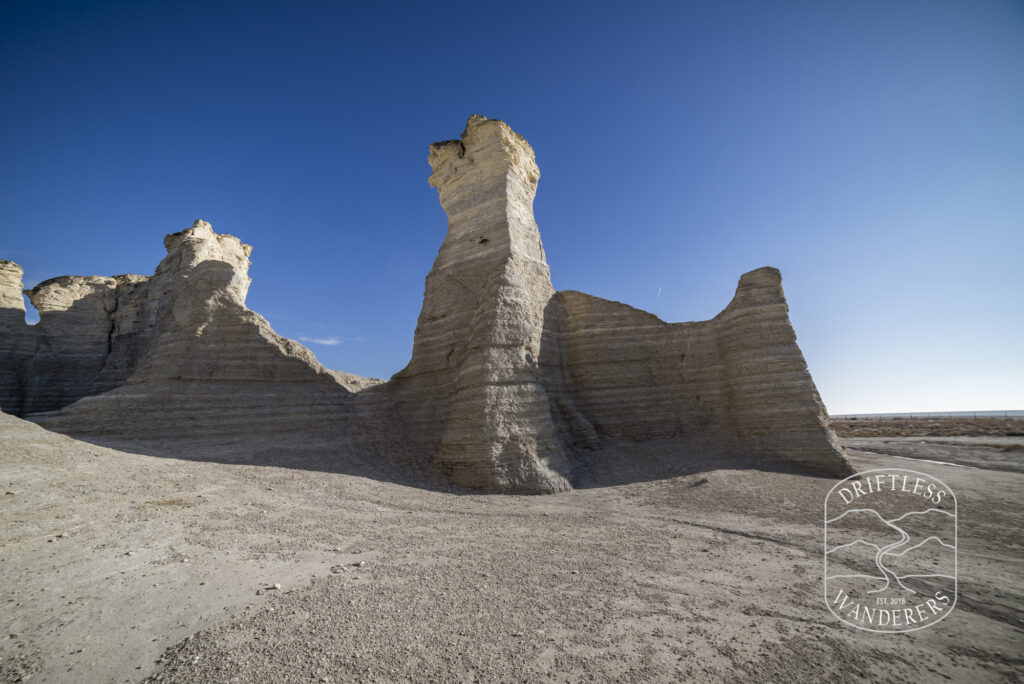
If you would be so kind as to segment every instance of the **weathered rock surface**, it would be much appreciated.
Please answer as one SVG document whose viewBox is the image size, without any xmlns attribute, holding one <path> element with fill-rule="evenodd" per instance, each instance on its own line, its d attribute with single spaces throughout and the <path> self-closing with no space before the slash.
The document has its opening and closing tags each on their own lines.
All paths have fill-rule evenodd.
<svg viewBox="0 0 1024 684">
<path fill-rule="evenodd" d="M 333 447 L 338 458 L 392 458 L 398 451 L 460 485 L 493 491 L 538 493 L 565 490 L 586 479 L 593 449 L 626 440 L 678 439 L 760 459 L 763 465 L 790 464 L 833 476 L 851 472 L 796 342 L 777 269 L 763 268 L 743 275 L 731 304 L 711 321 L 670 324 L 626 305 L 571 291 L 554 292 L 532 207 L 540 175 L 530 145 L 503 122 L 474 115 L 460 138 L 430 146 L 431 181 L 449 218 L 448 232 L 429 275 L 409 365 L 386 383 L 323 368 L 305 347 L 276 335 L 264 318 L 245 308 L 250 247 L 202 222 L 164 239 L 168 253 L 152 276 L 64 277 L 42 283 L 27 293 L 41 314 L 38 326 L 25 326 L 20 266 L 0 261 L 1 399 L 4 411 L 25 415 L 53 430 L 82 435 L 117 435 L 132 439 L 183 438 L 264 442 L 269 434 Z"/>
<path fill-rule="evenodd" d="M 530 146 L 503 122 L 473 116 L 461 138 L 430 146 L 431 179 L 449 219 L 448 233 L 428 278 L 411 361 L 385 389 L 395 395 L 404 426 L 434 456 L 434 462 L 458 484 L 500 491 L 555 491 L 569 487 L 580 474 L 573 452 L 595 447 L 603 437 L 641 440 L 671 437 L 711 439 L 755 456 L 837 475 L 850 472 L 796 342 L 777 269 L 765 268 L 743 275 L 732 303 L 711 322 L 670 324 L 632 307 L 575 292 L 554 293 L 532 208 L 539 172 Z"/>
<path fill-rule="evenodd" d="M 570 386 L 579 406 L 603 435 L 636 440 L 709 434 L 752 455 L 836 475 L 848 472 L 846 463 L 796 341 L 777 269 L 762 268 L 742 276 L 731 304 L 715 318 L 704 322 L 668 324 L 654 316 L 623 304 L 569 291 L 558 294 L 564 319 L 562 345 Z"/>
<path fill-rule="evenodd" d="M 104 392 L 123 383 L 132 366 L 130 357 L 137 346 L 132 342 L 139 336 L 138 323 L 131 310 L 135 293 L 147 283 L 144 276 L 123 275 L 114 277 L 66 276 L 47 280 L 26 292 L 41 317 L 34 329 L 36 342 L 35 353 L 25 369 L 25 398 L 22 411 L 26 413 L 54 410 L 85 396 Z"/>
<path fill-rule="evenodd" d="M 539 174 L 530 146 L 503 122 L 472 117 L 461 139 L 432 144 L 429 159 L 434 172 L 430 179 L 449 217 L 448 233 L 427 280 L 423 307 L 416 329 L 412 360 L 391 382 L 408 430 L 436 454 L 435 461 L 457 484 L 506 491 L 556 491 L 568 488 L 571 467 L 565 451 L 564 430 L 545 385 L 558 374 L 558 357 L 542 358 L 547 345 L 558 345 L 552 330 L 545 330 L 546 309 L 554 294 L 532 207 Z M 555 363 L 555 368 L 544 368 L 544 360 Z"/>
<path fill-rule="evenodd" d="M 25 307 L 22 292 L 22 282 L 23 268 L 11 261 L 0 260 L 0 410 L 21 416 L 25 393 L 25 366 L 32 359 L 36 347 L 35 334 L 25 320 Z"/>
<path fill-rule="evenodd" d="M 316 419 L 336 415 L 349 393 L 342 381 L 320 365 L 306 347 L 275 334 L 265 319 L 244 307 L 249 281 L 247 273 L 251 248 L 232 236 L 215 234 L 207 222 L 197 221 L 190 229 L 165 237 L 167 253 L 153 276 L 81 277 L 65 277 L 44 282 L 27 293 L 40 312 L 35 353 L 25 366 L 21 414 L 33 414 L 67 406 L 58 413 L 33 417 L 37 422 L 57 431 L 83 435 L 125 435 L 145 439 L 177 435 L 190 438 L 205 435 L 223 437 L 264 433 L 314 423 Z"/>
</svg>

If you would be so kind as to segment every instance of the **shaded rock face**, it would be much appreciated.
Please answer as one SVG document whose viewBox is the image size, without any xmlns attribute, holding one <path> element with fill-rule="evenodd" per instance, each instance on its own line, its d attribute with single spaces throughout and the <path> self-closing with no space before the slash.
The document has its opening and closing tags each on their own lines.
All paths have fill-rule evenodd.
<svg viewBox="0 0 1024 684">
<path fill-rule="evenodd" d="M 742 276 L 731 304 L 715 318 L 705 322 L 668 324 L 656 317 L 623 304 L 569 291 L 558 294 L 563 313 L 562 352 L 571 388 L 581 411 L 589 417 L 601 435 L 634 440 L 701 435 L 708 435 L 750 454 L 837 476 L 850 471 L 796 341 L 789 319 L 779 271 L 764 267 Z"/>
<path fill-rule="evenodd" d="M 32 327 L 36 344 L 34 355 L 25 367 L 23 414 L 57 409 L 85 396 L 110 390 L 124 382 L 140 352 L 139 336 L 144 337 L 147 326 L 140 323 L 133 305 L 139 292 L 145 290 L 147 280 L 144 276 L 123 275 L 112 277 L 65 276 L 46 281 L 25 292 L 40 314 L 39 324 Z"/>
<path fill-rule="evenodd" d="M 117 313 L 119 300 L 139 282 L 146 281 L 142 276 L 90 277 L 68 276 L 48 280 L 25 292 L 39 312 L 41 321 L 33 327 L 26 324 L 21 285 L 21 268 L 11 262 L 0 262 L 0 286 L 5 292 L 0 298 L 0 322 L 5 327 L 0 349 L 4 362 L 0 377 L 0 408 L 7 412 L 21 415 L 60 408 L 86 395 L 103 392 L 124 382 L 126 369 L 117 362 L 126 352 L 122 326 L 127 312 Z"/>
<path fill-rule="evenodd" d="M 532 208 L 539 172 L 530 146 L 503 122 L 473 116 L 461 138 L 430 146 L 431 179 L 449 219 L 447 235 L 427 280 L 423 308 L 417 325 L 412 360 L 389 384 L 405 426 L 456 484 L 497 491 L 549 492 L 569 488 L 580 475 L 573 453 L 599 445 L 603 438 L 642 440 L 675 437 L 710 438 L 752 455 L 840 476 L 850 471 L 796 342 L 777 269 L 765 268 L 743 275 L 732 303 L 711 322 L 667 324 L 651 314 L 582 293 L 554 291 Z"/>
<path fill-rule="evenodd" d="M 731 304 L 711 321 L 671 324 L 623 304 L 572 291 L 554 292 L 532 207 L 540 175 L 530 145 L 503 122 L 474 115 L 460 138 L 430 146 L 431 181 L 449 218 L 447 234 L 427 280 L 410 363 L 386 383 L 323 368 L 305 347 L 275 334 L 265 319 L 245 308 L 250 247 L 202 222 L 165 238 L 167 253 L 152 276 L 64 277 L 42 283 L 27 293 L 40 312 L 40 324 L 25 325 L 20 266 L 0 261 L 0 407 L 64 433 L 147 439 L 182 438 L 264 440 L 270 435 L 332 447 L 337 458 L 387 459 L 399 451 L 458 485 L 491 491 L 540 493 L 564 490 L 587 478 L 588 451 L 616 440 L 682 439 L 840 477 L 851 473 L 796 342 L 777 269 L 765 268 L 743 275 Z"/>
<path fill-rule="evenodd" d="M 269 431 L 300 412 L 305 422 L 314 417 L 317 407 L 331 414 L 348 394 L 343 383 L 321 366 L 304 346 L 276 335 L 265 320 L 245 307 L 250 248 L 232 236 L 215 234 L 207 222 L 197 221 L 191 228 L 165 237 L 167 254 L 151 277 L 125 275 L 111 278 L 67 276 L 46 281 L 26 293 L 41 315 L 37 326 L 25 326 L 23 311 L 10 313 L 11 326 L 32 350 L 20 364 L 18 379 L 3 384 L 21 392 L 4 392 L 4 410 L 21 415 L 64 409 L 58 414 L 35 417 L 38 422 L 58 431 L 86 435 L 125 434 L 140 438 L 209 434 L 220 436 Z"/>
<path fill-rule="evenodd" d="M 35 354 L 36 344 L 35 331 L 25 323 L 25 308 L 22 293 L 22 281 L 23 269 L 17 264 L 10 261 L 0 260 L 0 408 L 5 412 L 22 416 L 25 391 L 25 367 Z"/>
<path fill-rule="evenodd" d="M 544 368 L 546 346 L 558 343 L 551 331 L 545 329 L 546 308 L 555 294 L 532 210 L 539 174 L 531 147 L 503 122 L 472 117 L 461 139 L 431 145 L 429 161 L 434 172 L 430 178 L 449 217 L 448 233 L 428 278 L 410 364 L 391 381 L 402 417 L 454 482 L 468 486 L 505 491 L 556 491 L 569 488 L 570 462 L 546 385 L 559 368 Z"/>
</svg>

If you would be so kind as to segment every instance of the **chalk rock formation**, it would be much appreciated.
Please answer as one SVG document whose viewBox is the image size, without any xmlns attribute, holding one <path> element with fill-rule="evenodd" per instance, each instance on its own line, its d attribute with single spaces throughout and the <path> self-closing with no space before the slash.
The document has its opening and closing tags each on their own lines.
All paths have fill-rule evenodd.
<svg viewBox="0 0 1024 684">
<path fill-rule="evenodd" d="M 87 276 L 64 276 L 48 280 L 25 292 L 40 314 L 40 321 L 34 326 L 26 325 L 21 286 L 21 268 L 12 262 L 0 262 L 0 286 L 3 290 L 0 312 L 4 333 L 0 348 L 0 356 L 4 361 L 0 384 L 0 406 L 5 412 L 22 415 L 55 410 L 88 395 L 101 393 L 122 384 L 134 366 L 140 351 L 139 338 L 146 338 L 145 331 L 155 325 L 156 311 L 152 312 L 147 325 L 139 325 L 134 303 L 143 299 L 147 277 L 134 275 L 122 275 L 111 277 Z"/>
<path fill-rule="evenodd" d="M 557 343 L 551 330 L 545 330 L 546 309 L 554 294 L 532 207 L 539 175 L 531 147 L 503 122 L 473 116 L 461 139 L 431 145 L 429 160 L 434 173 L 430 178 L 449 217 L 448 233 L 428 278 L 410 364 L 391 381 L 410 430 L 436 453 L 435 462 L 458 484 L 502 491 L 556 491 L 569 487 L 570 464 L 565 451 L 564 428 L 553 408 L 545 383 L 559 374 L 557 355 L 545 358 L 546 345 Z"/>
<path fill-rule="evenodd" d="M 4 324 L 6 333 L 6 325 L 12 320 L 24 323 L 25 308 L 22 296 L 22 283 L 23 269 L 16 263 L 0 259 L 0 319 Z"/>
<path fill-rule="evenodd" d="M 46 427 L 76 434 L 126 434 L 139 438 L 210 434 L 220 436 L 266 432 L 297 422 L 304 424 L 337 411 L 348 393 L 336 377 L 322 367 L 305 347 L 275 334 L 265 319 L 244 307 L 250 279 L 247 274 L 251 247 L 228 235 L 217 235 L 207 222 L 197 221 L 190 229 L 165 237 L 167 253 L 153 276 L 66 277 L 44 282 L 27 293 L 40 312 L 35 353 L 26 365 L 22 415 L 69 405 L 58 414 L 33 417 Z"/>
<path fill-rule="evenodd" d="M 31 327 L 25 323 L 25 308 L 22 292 L 22 268 L 14 262 L 0 260 L 0 409 L 11 414 L 21 415 L 24 395 L 25 366 L 32 358 L 36 349 L 35 335 Z"/>
<path fill-rule="evenodd" d="M 124 382 L 128 368 L 116 362 L 125 352 L 124 343 L 134 321 L 128 321 L 127 332 L 121 326 L 127 316 L 122 308 L 129 299 L 126 295 L 146 280 L 143 276 L 124 275 L 114 277 L 82 276 L 66 276 L 47 280 L 26 292 L 41 317 L 34 329 L 36 344 L 35 352 L 25 371 L 25 399 L 22 409 L 23 413 L 32 413 L 59 408 L 85 396 L 106 391 Z"/>
<path fill-rule="evenodd" d="M 701 322 L 668 324 L 653 315 L 619 303 L 571 291 L 559 293 L 563 324 L 562 349 L 571 388 L 581 410 L 603 435 L 634 440 L 682 436 L 707 435 L 754 455 L 834 475 L 850 472 L 827 415 L 796 342 L 778 270 L 765 267 L 742 276 L 732 302 L 714 319 Z"/>
<path fill-rule="evenodd" d="M 671 325 L 629 306 L 574 292 L 554 293 L 532 208 L 539 174 L 530 145 L 502 122 L 473 116 L 460 139 L 434 144 L 430 148 L 431 179 L 449 219 L 448 232 L 428 279 L 410 364 L 390 382 L 404 421 L 455 483 L 501 491 L 548 492 L 570 487 L 575 477 L 573 451 L 598 445 L 602 437 L 636 439 L 707 436 L 753 455 L 840 476 L 850 471 L 795 341 L 778 271 L 766 267 L 743 276 L 732 303 L 712 321 Z"/>
<path fill-rule="evenodd" d="M 449 219 L 447 234 L 427 279 L 410 362 L 386 384 L 323 368 L 305 347 L 276 335 L 265 319 L 245 307 L 250 247 L 202 222 L 165 238 L 166 255 L 152 276 L 64 277 L 44 282 L 27 293 L 40 312 L 40 324 L 25 325 L 20 266 L 0 261 L 0 407 L 58 431 L 81 435 L 113 435 L 131 439 L 235 440 L 262 447 L 270 435 L 333 450 L 335 457 L 425 465 L 457 484 L 491 491 L 541 493 L 568 489 L 587 477 L 602 449 L 627 440 L 675 439 L 833 475 L 851 473 L 796 343 L 778 271 L 767 267 L 743 275 L 731 304 L 711 321 L 670 324 L 626 305 L 571 291 L 554 292 L 532 207 L 540 175 L 530 145 L 503 122 L 474 115 L 460 138 L 430 147 L 431 178 Z"/>
</svg>

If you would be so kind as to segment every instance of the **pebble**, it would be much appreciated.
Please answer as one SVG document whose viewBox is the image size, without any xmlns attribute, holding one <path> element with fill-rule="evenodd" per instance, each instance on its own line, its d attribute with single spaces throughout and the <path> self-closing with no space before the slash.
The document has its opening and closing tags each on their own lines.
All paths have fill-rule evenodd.
<svg viewBox="0 0 1024 684">
<path fill-rule="evenodd" d="M 133 551 L 129 551 L 124 555 L 129 556 L 134 556 L 135 554 L 135 552 Z"/>
<path fill-rule="evenodd" d="M 352 564 L 356 567 L 364 567 L 366 564 L 366 562 L 361 560 Z"/>
<path fill-rule="evenodd" d="M 277 590 L 281 590 L 282 589 L 282 585 L 278 583 L 274 583 L 276 584 L 273 584 L 273 589 Z"/>
</svg>

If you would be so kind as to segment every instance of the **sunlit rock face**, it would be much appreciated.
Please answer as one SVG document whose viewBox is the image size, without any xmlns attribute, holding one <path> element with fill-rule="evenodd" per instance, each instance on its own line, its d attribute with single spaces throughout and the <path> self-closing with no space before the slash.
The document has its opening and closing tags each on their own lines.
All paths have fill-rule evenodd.
<svg viewBox="0 0 1024 684">
<path fill-rule="evenodd" d="M 37 326 L 26 326 L 34 338 L 34 351 L 23 365 L 20 397 L 7 397 L 13 412 L 32 416 L 50 429 L 81 435 L 127 435 L 142 439 L 259 434 L 312 422 L 318 414 L 331 416 L 349 395 L 343 378 L 322 367 L 304 346 L 276 335 L 264 318 L 245 308 L 250 248 L 231 235 L 216 234 L 207 222 L 196 221 L 192 227 L 164 238 L 167 253 L 152 276 L 81 277 L 69 276 L 46 281 L 26 293 L 41 314 Z"/>
<path fill-rule="evenodd" d="M 539 174 L 530 145 L 503 122 L 474 116 L 469 121 L 461 139 L 432 144 L 429 159 L 433 172 L 430 179 L 449 218 L 448 232 L 426 281 L 424 304 L 417 324 L 412 360 L 392 381 L 393 388 L 410 431 L 435 453 L 435 462 L 457 484 L 503 491 L 557 491 L 570 487 L 571 464 L 566 451 L 566 422 L 556 409 L 556 401 L 565 384 L 556 382 L 560 372 L 557 330 L 547 311 L 555 295 L 532 208 Z M 581 429 L 597 436 L 580 416 Z"/>
<path fill-rule="evenodd" d="M 404 420 L 454 482 L 501 491 L 555 491 L 571 486 L 577 474 L 573 453 L 600 445 L 602 438 L 639 440 L 694 436 L 713 439 L 748 454 L 836 475 L 850 472 L 796 342 L 777 269 L 765 268 L 743 275 L 732 303 L 710 322 L 671 324 L 626 305 L 575 292 L 554 293 L 532 208 L 539 174 L 530 145 L 503 122 L 471 116 L 461 139 L 434 144 L 430 148 L 431 178 L 449 219 L 447 234 L 428 278 L 411 363 L 391 381 Z"/>
<path fill-rule="evenodd" d="M 796 342 L 782 288 L 780 272 L 770 266 L 742 275 L 732 302 L 717 317 L 704 322 L 667 324 L 653 315 L 628 306 L 572 291 L 558 293 L 563 315 L 562 351 L 566 369 L 579 408 L 603 435 L 634 440 L 699 435 L 732 446 L 744 453 L 837 476 L 851 472 Z"/>
<path fill-rule="evenodd" d="M 430 145 L 431 181 L 448 216 L 448 231 L 428 276 L 410 363 L 386 383 L 323 368 L 308 349 L 275 333 L 265 319 L 245 307 L 251 247 L 201 221 L 164 239 L 167 253 L 152 276 L 67 276 L 46 281 L 26 292 L 41 315 L 38 325 L 26 326 L 20 266 L 0 260 L 0 406 L 6 412 L 27 416 L 51 429 L 78 435 L 111 435 L 130 440 L 235 440 L 253 444 L 254 453 L 269 444 L 314 445 L 318 459 L 384 461 L 401 452 L 409 468 L 424 469 L 457 485 L 498 492 L 546 493 L 568 489 L 587 478 L 587 465 L 621 440 L 687 440 L 759 459 L 767 466 L 786 464 L 834 476 L 851 472 L 797 345 L 777 269 L 764 268 L 742 275 L 731 304 L 710 321 L 671 324 L 626 305 L 571 291 L 554 292 L 532 206 L 540 176 L 532 148 L 503 122 L 473 115 L 460 138 Z"/>
</svg>

